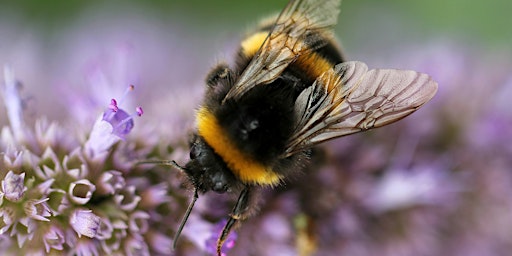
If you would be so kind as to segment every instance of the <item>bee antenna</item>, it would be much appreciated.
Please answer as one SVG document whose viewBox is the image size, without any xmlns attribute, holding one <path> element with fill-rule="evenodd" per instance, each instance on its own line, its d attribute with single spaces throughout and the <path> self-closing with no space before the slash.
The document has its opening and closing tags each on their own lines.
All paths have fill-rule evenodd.
<svg viewBox="0 0 512 256">
<path fill-rule="evenodd" d="M 190 215 L 195 203 L 198 198 L 198 190 L 197 187 L 194 191 L 194 194 L 193 199 L 190 203 L 188 207 L 176 233 L 173 242 L 173 250 L 176 249 L 177 241 Z"/>
<path fill-rule="evenodd" d="M 165 165 L 174 167 L 179 170 L 183 172 L 186 172 L 186 169 L 175 162 L 177 161 L 171 160 L 143 160 L 145 161 L 141 161 L 137 162 L 137 165 L 144 164 L 152 164 Z"/>
<path fill-rule="evenodd" d="M 173 242 L 173 250 L 176 249 L 177 242 L 186 223 L 198 198 L 198 189 L 199 188 L 195 187 L 194 192 L 194 194 L 193 198 L 188 207 L 176 233 Z M 172 166 L 176 168 L 181 171 L 186 173 L 186 169 L 178 164 L 173 160 L 144 160 L 146 161 L 141 161 L 136 164 L 154 164 Z"/>
</svg>

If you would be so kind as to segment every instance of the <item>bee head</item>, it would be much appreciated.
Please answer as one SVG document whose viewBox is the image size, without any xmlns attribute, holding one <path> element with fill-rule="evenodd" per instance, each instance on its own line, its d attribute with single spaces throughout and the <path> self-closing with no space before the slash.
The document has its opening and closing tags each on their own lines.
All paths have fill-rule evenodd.
<svg viewBox="0 0 512 256">
<path fill-rule="evenodd" d="M 219 193 L 230 192 L 236 181 L 234 176 L 228 168 L 222 158 L 216 154 L 210 146 L 205 142 L 203 138 L 197 135 L 194 135 L 190 144 L 190 161 L 185 165 L 184 170 L 193 184 L 199 191 L 204 193 L 211 190 Z"/>
</svg>

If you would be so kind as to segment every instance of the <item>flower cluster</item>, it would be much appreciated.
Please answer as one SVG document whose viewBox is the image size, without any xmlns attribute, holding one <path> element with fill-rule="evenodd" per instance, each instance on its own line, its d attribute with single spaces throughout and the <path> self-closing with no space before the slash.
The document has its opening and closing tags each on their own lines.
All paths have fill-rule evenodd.
<svg viewBox="0 0 512 256">
<path fill-rule="evenodd" d="M 166 185 L 144 186 L 136 184 L 136 174 L 129 175 L 131 168 L 124 168 L 128 164 L 134 166 L 136 161 L 126 156 L 122 160 L 129 161 L 120 166 L 116 161 L 117 155 L 130 153 L 118 143 L 128 136 L 134 126 L 134 116 L 142 116 L 142 108 L 137 107 L 134 113 L 130 114 L 120 107 L 114 98 L 97 119 L 89 133 L 84 136 L 82 141 L 57 123 L 51 123 L 44 119 L 38 119 L 32 129 L 24 120 L 24 101 L 19 91 L 20 85 L 15 79 L 13 71 L 6 67 L 4 71 L 4 82 L 2 93 L 10 125 L 2 127 L 0 146 L 0 175 L 1 179 L 0 198 L 0 247 L 4 253 L 23 255 L 38 255 L 68 253 L 79 255 L 121 254 L 128 255 L 147 255 L 151 252 L 168 253 L 169 248 L 154 242 L 158 240 L 168 243 L 170 239 L 163 234 L 149 230 L 149 220 L 155 212 L 156 206 L 167 202 Z M 129 91 L 133 90 L 133 86 L 129 86 Z"/>
</svg>

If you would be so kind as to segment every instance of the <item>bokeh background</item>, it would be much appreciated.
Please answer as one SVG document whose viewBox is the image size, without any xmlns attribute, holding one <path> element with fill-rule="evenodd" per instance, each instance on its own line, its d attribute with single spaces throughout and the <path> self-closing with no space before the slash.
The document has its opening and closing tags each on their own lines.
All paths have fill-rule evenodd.
<svg viewBox="0 0 512 256">
<path fill-rule="evenodd" d="M 241 35 L 261 18 L 276 13 L 285 5 L 286 1 L 159 1 L 74 1 L 54 1 L 50 4 L 39 1 L 2 1 L 0 24 L 0 61 L 12 65 L 20 76 L 27 74 L 24 80 L 28 86 L 44 87 L 81 74 L 80 65 L 99 55 L 114 51 L 111 47 L 133 47 L 134 58 L 129 64 L 149 70 L 153 73 L 150 77 L 143 70 L 138 76 L 151 84 L 151 89 L 161 94 L 161 88 L 180 83 L 197 85 L 209 68 L 220 60 L 231 59 L 236 45 Z M 404 61 L 396 61 L 398 55 L 425 54 L 436 47 L 453 47 L 455 51 L 483 58 L 475 57 L 475 61 L 486 62 L 488 66 L 500 64 L 485 58 L 500 55 L 505 58 L 509 53 L 512 40 L 511 22 L 507 12 L 512 5 L 509 1 L 497 0 L 469 4 L 462 0 L 440 1 L 417 1 L 395 0 L 383 2 L 371 1 L 344 1 L 336 32 L 344 47 L 349 58 L 368 62 L 370 66 L 405 68 L 409 64 Z"/>
<path fill-rule="evenodd" d="M 236 243 L 231 255 L 508 255 L 512 249 L 512 73 L 512 2 L 507 0 L 473 1 L 347 0 L 342 3 L 341 13 L 335 32 L 349 59 L 364 61 L 371 67 L 412 69 L 428 73 L 439 83 L 439 92 L 433 100 L 412 116 L 388 127 L 340 139 L 324 145 L 311 169 L 277 190 L 262 190 L 260 213 L 248 221 L 238 230 Z M 188 131 L 193 127 L 193 113 L 202 96 L 203 81 L 208 69 L 220 61 L 231 60 L 241 35 L 260 19 L 281 10 L 287 1 L 201 1 L 197 0 L 149 1 L 1 1 L 0 6 L 0 63 L 10 65 L 29 97 L 27 102 L 29 117 L 35 119 L 43 116 L 67 125 L 93 125 L 79 113 L 101 109 L 85 102 L 109 101 L 112 96 L 100 85 L 107 80 L 118 96 L 129 83 L 136 85 L 137 93 L 133 100 L 144 107 L 145 115 L 137 121 L 132 140 L 144 140 L 142 130 L 149 130 L 159 143 L 156 147 L 170 149 L 157 156 L 183 163 L 187 160 L 186 145 Z M 207 195 L 200 198 L 197 209 L 186 228 L 176 255 L 195 255 L 211 249 L 206 241 L 210 236 L 200 233 L 221 221 L 230 208 L 233 197 Z M 171 212 L 168 233 L 170 237 L 185 208 L 190 191 L 182 189 L 175 175 L 169 189 L 179 202 Z M 7 116 L 1 111 L 0 124 L 8 125 Z"/>
</svg>

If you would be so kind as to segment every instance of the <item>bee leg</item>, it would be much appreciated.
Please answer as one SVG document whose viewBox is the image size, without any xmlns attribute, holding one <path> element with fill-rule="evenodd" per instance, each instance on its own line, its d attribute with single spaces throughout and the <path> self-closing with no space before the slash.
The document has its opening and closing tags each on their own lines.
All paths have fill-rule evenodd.
<svg viewBox="0 0 512 256">
<path fill-rule="evenodd" d="M 217 241 L 217 252 L 218 256 L 222 255 L 221 254 L 221 249 L 230 232 L 234 225 L 238 220 L 243 218 L 243 214 L 245 213 L 248 208 L 249 197 L 250 191 L 250 186 L 246 186 L 242 191 L 239 196 L 237 201 L 231 213 L 228 221 L 224 227 L 220 236 Z"/>
</svg>

